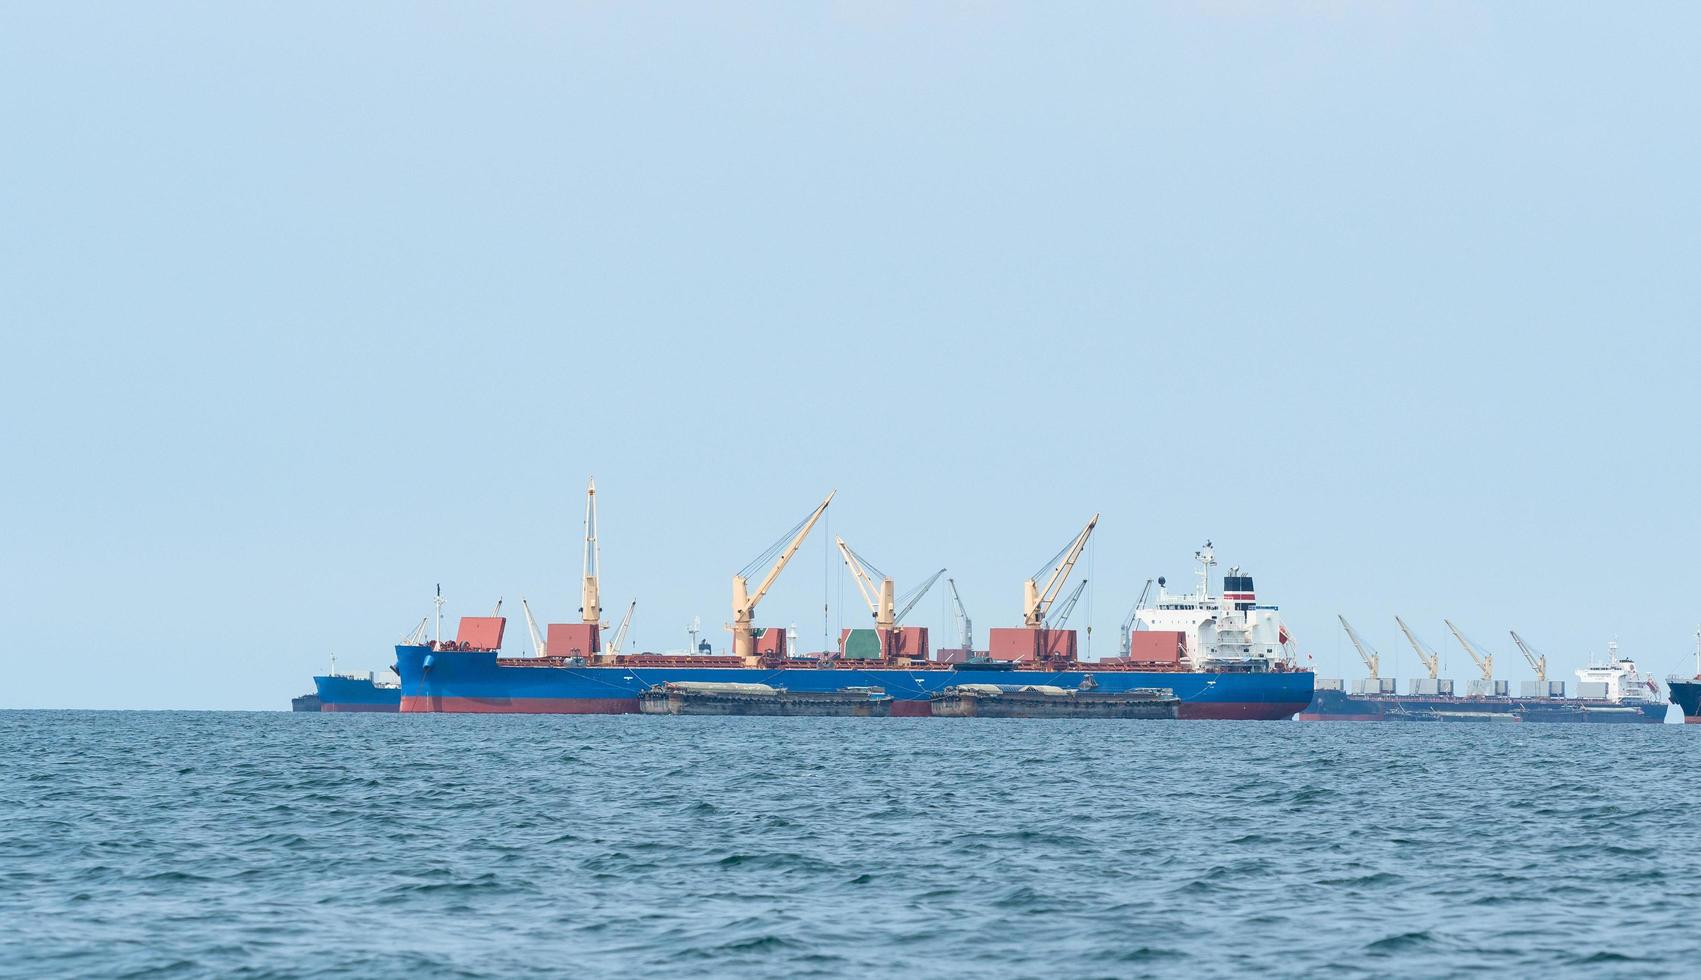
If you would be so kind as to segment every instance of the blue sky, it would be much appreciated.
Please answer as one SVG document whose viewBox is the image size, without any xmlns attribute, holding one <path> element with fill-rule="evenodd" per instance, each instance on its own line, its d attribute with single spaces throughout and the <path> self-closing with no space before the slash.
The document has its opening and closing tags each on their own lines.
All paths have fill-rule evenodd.
<svg viewBox="0 0 1701 980">
<path fill-rule="evenodd" d="M 8 706 L 278 708 L 327 662 L 377 668 L 442 582 L 454 616 L 525 595 L 551 620 L 575 613 L 581 491 L 592 472 L 602 489 L 605 608 L 638 596 L 637 646 L 681 647 L 693 615 L 724 646 L 730 576 L 835 487 L 830 530 L 906 584 L 948 565 L 980 629 L 1019 622 L 1021 581 L 1097 511 L 1105 515 L 1090 554 L 1094 654 L 1113 651 L 1117 624 L 1148 575 L 1186 582 L 1199 543 L 1251 571 L 1327 674 L 1358 673 L 1334 615 L 1345 612 L 1405 678 L 1418 666 L 1392 625 L 1400 612 L 1469 677 L 1443 615 L 1497 652 L 1505 678 L 1529 677 L 1504 632 L 1516 627 L 1565 675 L 1613 639 L 1659 674 L 1692 664 L 1698 593 L 1695 428 L 1701 150 L 1693 4 L 1188 4 L 311 4 L 7 5 L 0 9 L 0 292 L 4 361 L 0 558 Z M 819 531 L 759 610 L 761 623 L 798 624 L 806 645 L 864 616 Z M 916 615 L 947 630 L 937 594 Z"/>
</svg>

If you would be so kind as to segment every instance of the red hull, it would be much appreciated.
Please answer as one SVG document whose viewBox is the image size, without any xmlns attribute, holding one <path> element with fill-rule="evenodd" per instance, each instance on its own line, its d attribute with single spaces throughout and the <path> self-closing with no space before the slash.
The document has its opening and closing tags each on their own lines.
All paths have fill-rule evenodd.
<svg viewBox="0 0 1701 980">
<path fill-rule="evenodd" d="M 395 706 L 384 704 L 342 703 L 322 703 L 318 710 L 322 713 L 329 712 L 371 712 L 394 713 L 398 710 Z"/>
<path fill-rule="evenodd" d="M 1288 720 L 1307 706 L 1303 703 L 1223 702 L 1184 702 L 1180 706 L 1179 719 L 1184 720 L 1242 720 L 1273 721 Z"/>
<path fill-rule="evenodd" d="M 404 696 L 400 705 L 403 713 L 514 713 L 537 714 L 633 714 L 639 711 L 638 699 L 632 698 L 556 698 L 490 699 L 438 696 Z"/>
</svg>

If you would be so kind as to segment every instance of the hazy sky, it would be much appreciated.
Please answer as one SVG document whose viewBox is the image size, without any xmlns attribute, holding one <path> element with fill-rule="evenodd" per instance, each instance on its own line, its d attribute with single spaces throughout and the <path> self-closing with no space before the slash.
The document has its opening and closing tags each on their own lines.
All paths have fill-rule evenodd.
<svg viewBox="0 0 1701 980">
<path fill-rule="evenodd" d="M 757 613 L 762 624 L 797 624 L 807 646 L 866 616 L 825 547 L 837 533 L 906 586 L 949 565 L 980 631 L 1020 622 L 1021 581 L 1099 510 L 1104 516 L 1090 555 L 1093 654 L 1113 653 L 1118 623 L 1148 575 L 1189 582 L 1192 550 L 1211 537 L 1224 564 L 1244 565 L 1328 675 L 1361 672 L 1333 617 L 1345 612 L 1403 679 L 1418 668 L 1391 619 L 1400 612 L 1469 677 L 1443 615 L 1498 652 L 1504 678 L 1531 677 L 1505 636 L 1516 627 L 1565 677 L 1614 638 L 1658 675 L 1692 666 L 1700 603 L 1695 430 L 1701 224 L 1701 8 L 1685 3 L 678 4 L 47 4 L 0 5 L 1 603 L 6 706 L 282 708 L 327 664 L 378 669 L 442 582 L 452 617 L 510 602 L 509 650 L 525 648 L 520 595 L 551 620 L 576 616 L 582 487 L 593 472 L 602 492 L 605 606 L 611 617 L 637 596 L 636 647 L 681 648 L 692 616 L 724 647 L 731 575 L 836 487 L 831 515 Z M 941 593 L 915 614 L 949 644 Z"/>
</svg>

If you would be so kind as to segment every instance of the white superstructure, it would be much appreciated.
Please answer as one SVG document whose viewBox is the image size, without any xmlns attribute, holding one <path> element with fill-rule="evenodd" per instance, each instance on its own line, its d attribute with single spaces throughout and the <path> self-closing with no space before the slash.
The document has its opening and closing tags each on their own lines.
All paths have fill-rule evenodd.
<svg viewBox="0 0 1701 980">
<path fill-rule="evenodd" d="M 1182 632 L 1188 658 L 1195 670 L 1210 667 L 1252 671 L 1267 670 L 1279 663 L 1291 664 L 1294 659 L 1289 635 L 1282 626 L 1278 606 L 1257 604 L 1252 577 L 1231 566 L 1225 575 L 1221 594 L 1211 594 L 1211 570 L 1217 563 L 1210 541 L 1193 556 L 1199 562 L 1198 585 L 1189 593 L 1170 593 L 1161 577 L 1155 601 L 1136 610 L 1136 617 L 1144 630 Z"/>
<path fill-rule="evenodd" d="M 1601 697 L 1607 700 L 1622 701 L 1655 702 L 1664 700 L 1653 677 L 1640 673 L 1633 659 L 1619 656 L 1617 642 L 1608 643 L 1607 660 L 1606 664 L 1593 664 L 1574 671 L 1579 680 L 1580 696 L 1586 698 Z"/>
</svg>

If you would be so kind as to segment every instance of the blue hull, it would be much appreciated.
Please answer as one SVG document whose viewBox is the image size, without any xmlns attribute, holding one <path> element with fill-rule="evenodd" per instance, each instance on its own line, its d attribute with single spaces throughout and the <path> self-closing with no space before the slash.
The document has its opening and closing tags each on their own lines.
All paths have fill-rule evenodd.
<svg viewBox="0 0 1701 980">
<path fill-rule="evenodd" d="M 325 675 L 313 677 L 319 704 L 319 712 L 399 712 L 401 703 L 401 690 L 396 687 L 379 687 L 371 679 L 334 676 Z"/>
<path fill-rule="evenodd" d="M 1074 688 L 1090 674 L 1102 692 L 1113 693 L 1139 688 L 1168 688 L 1180 699 L 1182 719 L 1288 720 L 1310 703 L 1315 676 L 1310 672 L 1258 673 L 1198 673 L 1164 672 L 938 669 L 908 670 L 891 668 L 568 666 L 512 660 L 500 662 L 493 652 L 434 651 L 424 646 L 397 646 L 397 666 L 401 679 L 401 710 L 411 712 L 636 713 L 639 693 L 653 685 L 675 681 L 766 683 L 796 691 L 832 691 L 849 686 L 879 686 L 895 699 L 893 715 L 927 715 L 931 695 L 958 683 L 1047 684 Z"/>
<path fill-rule="evenodd" d="M 1689 681 L 1668 681 L 1669 698 L 1671 703 L 1678 705 L 1682 712 L 1686 724 L 1701 724 L 1701 679 Z"/>
<path fill-rule="evenodd" d="M 1601 700 L 1445 697 L 1401 695 L 1374 696 L 1349 694 L 1338 691 L 1318 691 L 1298 719 L 1305 721 L 1512 722 L 1618 724 L 1659 724 L 1664 722 L 1668 705 L 1661 703 L 1621 703 Z"/>
</svg>

